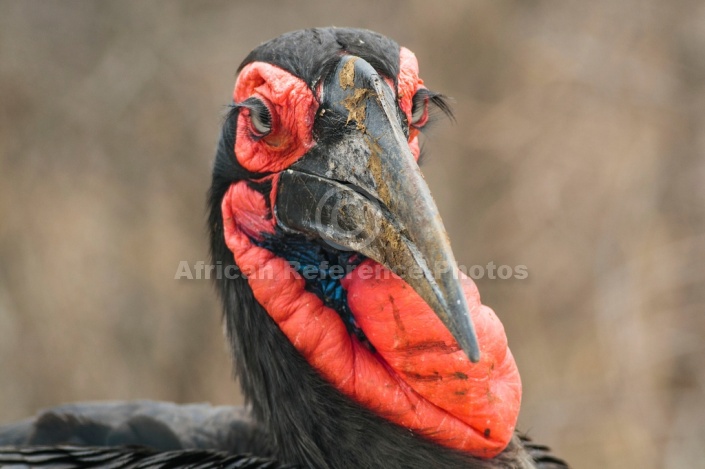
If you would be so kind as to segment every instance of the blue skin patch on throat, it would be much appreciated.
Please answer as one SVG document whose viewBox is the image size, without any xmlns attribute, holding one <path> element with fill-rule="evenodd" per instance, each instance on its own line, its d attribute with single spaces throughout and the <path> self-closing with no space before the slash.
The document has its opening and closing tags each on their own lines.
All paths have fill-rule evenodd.
<svg viewBox="0 0 705 469">
<path fill-rule="evenodd" d="M 349 333 L 354 334 L 371 350 L 375 350 L 357 323 L 348 305 L 347 294 L 341 283 L 341 279 L 354 270 L 367 257 L 352 251 L 343 251 L 315 240 L 308 239 L 304 236 L 287 234 L 277 230 L 276 234 L 261 233 L 262 240 L 252 239 L 253 244 L 268 250 L 277 256 L 288 261 L 293 268 L 303 277 L 306 283 L 306 290 L 313 293 L 321 299 L 325 305 L 336 311 L 344 322 Z"/>
</svg>

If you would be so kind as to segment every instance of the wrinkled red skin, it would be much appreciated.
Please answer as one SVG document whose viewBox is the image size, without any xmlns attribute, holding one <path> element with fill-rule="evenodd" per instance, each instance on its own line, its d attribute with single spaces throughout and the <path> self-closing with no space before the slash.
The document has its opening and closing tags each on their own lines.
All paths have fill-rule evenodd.
<svg viewBox="0 0 705 469">
<path fill-rule="evenodd" d="M 291 165 L 313 147 L 312 128 L 318 104 L 311 91 L 302 80 L 275 66 L 260 61 L 246 65 L 239 74 L 233 97 L 236 103 L 244 101 L 252 96 L 260 98 L 269 106 L 272 117 L 272 128 L 269 134 L 263 138 L 257 138 L 250 124 L 248 109 L 243 109 L 238 120 L 235 147 L 235 155 L 242 166 L 251 172 L 276 172 L 281 171 Z"/>
<path fill-rule="evenodd" d="M 348 332 L 338 313 L 326 306 L 315 294 L 305 290 L 305 281 L 285 260 L 251 242 L 262 233 L 274 233 L 274 219 L 263 196 L 242 181 L 231 185 L 222 202 L 225 240 L 238 265 L 245 274 L 256 298 L 295 347 L 322 376 L 344 394 L 386 419 L 444 445 L 484 458 L 494 457 L 504 449 L 513 435 L 521 400 L 521 381 L 501 323 L 491 309 L 481 304 L 478 291 L 472 280 L 460 275 L 480 344 L 481 360 L 476 365 L 470 362 L 440 320 L 410 286 L 373 260 L 367 260 L 343 280 L 350 308 L 359 326 L 375 349 L 374 353 Z M 248 114 L 239 117 L 236 153 L 241 164 L 252 171 L 282 171 L 312 147 L 310 125 L 318 105 L 312 93 L 300 80 L 271 65 L 254 62 L 243 69 L 235 88 L 236 100 L 242 101 L 253 94 L 265 98 L 275 109 L 272 113 L 283 111 L 274 124 L 277 145 L 269 145 L 265 140 L 252 138 Z M 400 106 L 411 122 L 412 95 L 424 84 L 418 77 L 418 65 L 412 52 L 401 48 L 401 72 L 398 78 Z M 412 128 L 409 141 L 414 155 L 418 159 L 418 129 Z M 274 188 L 279 177 L 275 173 L 272 177 Z M 272 84 L 268 80 L 284 80 Z M 292 98 L 292 92 L 302 93 Z"/>
<path fill-rule="evenodd" d="M 408 122 L 412 122 L 412 117 L 413 97 L 418 90 L 425 87 L 421 78 L 419 78 L 419 71 L 418 62 L 414 54 L 408 48 L 400 47 L 400 72 L 397 78 L 399 91 L 398 99 L 401 109 L 405 113 Z M 420 149 L 418 141 L 419 129 L 412 126 L 410 129 L 409 142 L 410 148 L 416 160 L 418 160 L 420 153 Z"/>
</svg>

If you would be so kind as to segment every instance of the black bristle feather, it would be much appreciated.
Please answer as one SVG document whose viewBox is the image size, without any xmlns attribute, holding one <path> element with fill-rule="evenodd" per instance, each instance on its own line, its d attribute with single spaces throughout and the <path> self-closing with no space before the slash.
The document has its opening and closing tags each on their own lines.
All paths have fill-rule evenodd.
<svg viewBox="0 0 705 469">
<path fill-rule="evenodd" d="M 453 122 L 455 122 L 455 117 L 452 108 L 450 104 L 450 98 L 442 94 L 434 92 L 429 90 L 429 103 L 432 105 L 431 110 L 435 109 L 441 112 Z"/>
</svg>

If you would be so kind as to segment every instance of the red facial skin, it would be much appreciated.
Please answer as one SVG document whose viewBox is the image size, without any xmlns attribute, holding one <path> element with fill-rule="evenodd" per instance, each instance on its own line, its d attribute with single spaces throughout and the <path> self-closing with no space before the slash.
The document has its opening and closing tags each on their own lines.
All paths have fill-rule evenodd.
<svg viewBox="0 0 705 469">
<path fill-rule="evenodd" d="M 246 169 L 253 172 L 279 172 L 291 165 L 313 147 L 312 128 L 318 104 L 311 91 L 302 80 L 275 66 L 260 62 L 255 62 L 245 66 L 239 74 L 233 97 L 236 103 L 242 102 L 251 97 L 262 99 L 269 107 L 272 118 L 272 129 L 265 137 L 258 138 L 250 122 L 248 109 L 243 109 L 238 120 L 235 149 L 238 161 Z"/>
<path fill-rule="evenodd" d="M 419 71 L 418 62 L 414 54 L 408 48 L 400 47 L 400 72 L 397 78 L 399 91 L 398 98 L 399 104 L 402 110 L 405 114 L 409 123 L 412 123 L 412 116 L 413 98 L 416 92 L 420 89 L 425 88 L 423 80 L 419 76 Z M 412 125 L 410 128 L 409 139 L 409 146 L 416 160 L 418 160 L 420 153 L 420 149 L 418 141 L 418 136 L 420 132 L 419 128 Z"/>
<path fill-rule="evenodd" d="M 231 185 L 222 202 L 225 240 L 239 267 L 247 277 L 255 297 L 301 354 L 329 382 L 347 396 L 386 419 L 446 446 L 484 458 L 494 457 L 504 449 L 513 435 L 521 400 L 521 381 L 501 323 L 491 309 L 481 304 L 478 291 L 472 280 L 460 275 L 478 337 L 482 357 L 479 363 L 471 364 L 441 321 L 409 285 L 372 260 L 365 261 L 342 281 L 350 308 L 358 324 L 377 351 L 373 352 L 348 331 L 337 312 L 325 306 L 320 298 L 305 289 L 305 281 L 286 260 L 251 242 L 263 232 L 274 233 L 275 220 L 263 196 L 242 181 Z M 234 95 L 238 103 L 254 95 L 266 99 L 273 114 L 271 139 L 253 136 L 248 114 L 242 112 L 238 121 L 236 152 L 239 162 L 249 170 L 278 172 L 289 166 L 313 146 L 311 127 L 318 104 L 309 88 L 299 79 L 272 65 L 253 63 L 244 68 L 237 82 Z M 418 76 L 418 67 L 414 54 L 402 47 L 398 97 L 401 108 L 411 123 L 412 97 L 424 83 Z M 409 143 L 414 155 L 418 159 L 418 129 L 411 127 Z M 271 176 L 275 194 L 278 177 Z"/>
</svg>

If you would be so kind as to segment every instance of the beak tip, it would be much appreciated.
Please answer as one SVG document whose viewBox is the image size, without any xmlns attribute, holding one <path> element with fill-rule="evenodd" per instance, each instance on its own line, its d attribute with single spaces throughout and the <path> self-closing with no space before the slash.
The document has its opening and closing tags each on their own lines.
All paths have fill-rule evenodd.
<svg viewBox="0 0 705 469">
<path fill-rule="evenodd" d="M 443 320 L 460 347 L 471 362 L 475 363 L 479 362 L 481 355 L 476 331 L 471 316 L 470 310 L 461 288 L 459 284 L 455 283 L 457 293 L 455 303 L 456 307 L 447 312 L 440 314 L 439 317 Z M 454 289 L 446 287 L 453 282 L 448 280 L 442 284 L 444 291 L 451 291 Z"/>
<path fill-rule="evenodd" d="M 481 357 L 479 349 L 475 348 L 469 350 L 468 357 L 472 363 L 477 363 L 479 362 Z"/>
<path fill-rule="evenodd" d="M 466 336 L 467 338 L 460 344 L 461 348 L 472 363 L 478 363 L 481 357 L 478 343 L 474 333 L 470 336 Z"/>
</svg>

